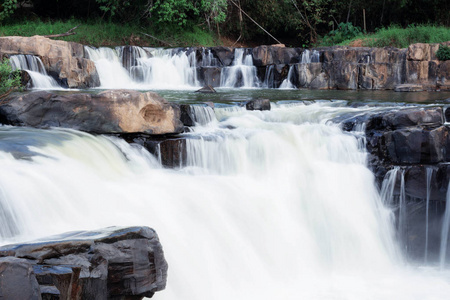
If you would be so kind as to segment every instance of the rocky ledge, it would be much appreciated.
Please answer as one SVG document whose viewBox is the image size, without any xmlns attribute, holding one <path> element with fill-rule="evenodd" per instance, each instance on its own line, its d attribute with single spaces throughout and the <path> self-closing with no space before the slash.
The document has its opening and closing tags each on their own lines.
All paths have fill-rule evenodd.
<svg viewBox="0 0 450 300">
<path fill-rule="evenodd" d="M 386 188 L 390 182 L 391 187 L 383 192 L 392 193 L 390 205 L 396 213 L 399 236 L 403 243 L 405 251 L 413 258 L 423 259 L 426 251 L 428 261 L 438 261 L 441 239 L 440 235 L 442 227 L 450 178 L 450 128 L 446 122 L 445 115 L 449 115 L 449 109 L 445 106 L 425 106 L 411 108 L 405 107 L 350 117 L 337 119 L 335 122 L 341 123 L 344 130 L 351 131 L 355 128 L 365 128 L 366 146 L 369 153 L 369 166 L 373 171 L 380 189 Z M 424 251 L 427 243 L 428 249 Z M 362 124 L 366 126 L 356 126 Z"/>
<path fill-rule="evenodd" d="M 111 227 L 96 231 L 83 231 L 71 232 L 38 240 L 33 242 L 0 247 L 0 298 L 6 299 L 140 299 L 153 296 L 155 292 L 163 290 L 166 284 L 168 266 L 163 254 L 163 250 L 157 235 L 153 229 L 146 227 L 137 227 L 123 228 Z"/>
<path fill-rule="evenodd" d="M 146 133 L 155 135 L 179 133 L 183 131 L 183 125 L 180 120 L 180 110 L 178 105 L 169 103 L 157 94 L 152 92 L 143 93 L 129 90 L 112 90 L 94 94 L 83 93 L 67 94 L 58 94 L 42 91 L 34 92 L 12 96 L 5 100 L 6 104 L 0 106 L 0 123 L 17 126 L 28 126 L 38 128 L 59 127 L 70 128 L 93 133 Z"/>
</svg>

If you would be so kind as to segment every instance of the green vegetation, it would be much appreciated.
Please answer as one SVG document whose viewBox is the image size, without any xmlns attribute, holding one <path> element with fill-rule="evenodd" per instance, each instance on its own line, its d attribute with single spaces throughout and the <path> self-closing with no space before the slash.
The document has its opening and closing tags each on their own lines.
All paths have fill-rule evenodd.
<svg viewBox="0 0 450 300">
<path fill-rule="evenodd" d="M 342 42 L 353 39 L 362 35 L 362 32 L 360 27 L 354 26 L 350 23 L 340 23 L 337 29 L 333 30 L 323 37 L 320 43 L 322 45 L 330 46 L 342 43 Z"/>
<path fill-rule="evenodd" d="M 38 20 L 36 21 L 26 21 L 22 23 L 7 25 L 0 27 L 0 36 L 10 36 L 17 35 L 22 36 L 47 35 L 64 33 L 73 28 L 79 25 L 75 32 L 77 34 L 59 38 L 58 39 L 77 42 L 98 47 L 99 46 L 132 45 L 155 46 L 212 46 L 218 43 L 210 32 L 197 26 L 182 30 L 178 30 L 167 26 L 156 30 L 153 26 L 143 27 L 136 24 L 127 24 L 111 23 L 106 21 L 88 22 L 84 22 L 79 20 L 71 19 L 67 21 L 42 22 Z M 159 41 L 144 34 L 148 34 L 156 37 L 164 42 Z"/>
<path fill-rule="evenodd" d="M 350 39 L 338 42 L 336 43 L 343 45 L 354 45 L 372 47 L 383 47 L 390 46 L 400 48 L 404 48 L 413 43 L 439 43 L 447 41 L 450 41 L 450 27 L 427 25 L 419 25 L 415 26 L 413 25 L 403 28 L 395 25 L 387 28 L 383 28 L 372 34 L 360 34 Z M 329 45 L 328 40 L 324 38 L 320 45 Z"/>
<path fill-rule="evenodd" d="M 436 57 L 439 59 L 437 60 L 443 61 L 450 60 L 450 47 L 445 45 L 440 45 L 440 46 L 437 52 L 436 53 Z"/>
<path fill-rule="evenodd" d="M 3 104 L 5 102 L 4 98 L 8 96 L 12 92 L 16 90 L 21 90 L 22 88 L 20 73 L 19 71 L 12 71 L 12 69 L 8 59 L 4 59 L 0 64 L 0 104 Z"/>
<path fill-rule="evenodd" d="M 238 42 L 245 45 L 283 43 L 289 46 L 312 46 L 342 43 L 353 38 L 364 39 L 364 44 L 376 46 L 400 46 L 417 41 L 434 42 L 446 40 L 448 35 L 450 4 L 449 0 L 388 0 L 376 1 L 354 0 L 268 0 L 262 1 L 250 0 L 74 0 L 0 0 L 0 22 L 2 26 L 0 34 L 7 35 L 12 34 L 29 35 L 38 34 L 45 35 L 63 33 L 80 24 L 76 35 L 64 39 L 96 45 L 132 44 L 154 46 L 206 46 L 222 43 L 218 37 L 223 37 L 231 44 Z M 368 39 L 362 33 L 377 32 Z M 436 28 L 429 33 L 429 27 Z M 149 37 L 143 32 L 157 38 Z M 425 26 L 418 24 L 433 24 Z M 271 37 L 265 30 L 275 37 Z"/>
</svg>

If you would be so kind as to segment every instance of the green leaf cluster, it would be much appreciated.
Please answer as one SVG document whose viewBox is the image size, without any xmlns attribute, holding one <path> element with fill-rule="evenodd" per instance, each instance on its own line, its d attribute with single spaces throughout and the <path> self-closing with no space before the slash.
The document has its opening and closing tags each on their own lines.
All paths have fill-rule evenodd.
<svg viewBox="0 0 450 300">
<path fill-rule="evenodd" d="M 14 13 L 17 8 L 17 0 L 2 0 L 4 1 L 0 1 L 0 22 L 1 22 L 9 17 Z"/>
<path fill-rule="evenodd" d="M 0 101 L 10 93 L 15 90 L 21 90 L 23 87 L 21 81 L 20 71 L 13 71 L 8 59 L 4 59 L 0 64 Z"/>
<path fill-rule="evenodd" d="M 436 53 L 436 57 L 439 59 L 437 60 L 443 61 L 450 60 L 450 47 L 445 45 L 440 45 L 440 46 L 437 52 Z"/>
<path fill-rule="evenodd" d="M 357 26 L 355 26 L 351 23 L 350 22 L 346 23 L 340 23 L 337 28 L 337 29 L 331 31 L 326 35 L 322 38 L 321 44 L 324 45 L 334 45 L 342 43 L 344 41 L 352 39 L 362 34 L 361 28 Z"/>
</svg>

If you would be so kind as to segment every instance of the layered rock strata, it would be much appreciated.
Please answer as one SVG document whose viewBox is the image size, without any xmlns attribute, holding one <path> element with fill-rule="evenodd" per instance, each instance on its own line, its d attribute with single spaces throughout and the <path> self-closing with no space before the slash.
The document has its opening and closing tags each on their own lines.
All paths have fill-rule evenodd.
<svg viewBox="0 0 450 300">
<path fill-rule="evenodd" d="M 38 240 L 33 242 L 0 247 L 0 286 L 1 296 L 5 299 L 71 299 L 75 300 L 88 299 L 140 299 L 153 296 L 155 292 L 163 290 L 166 284 L 168 266 L 163 254 L 162 247 L 154 230 L 147 227 L 139 227 L 123 228 L 111 227 L 96 231 L 85 231 L 71 232 Z"/>
</svg>

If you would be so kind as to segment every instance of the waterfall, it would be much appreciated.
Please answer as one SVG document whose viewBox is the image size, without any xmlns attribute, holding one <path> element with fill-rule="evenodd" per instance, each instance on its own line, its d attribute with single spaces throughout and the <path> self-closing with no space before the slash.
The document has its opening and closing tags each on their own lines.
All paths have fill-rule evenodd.
<svg viewBox="0 0 450 300">
<path fill-rule="evenodd" d="M 13 70 L 25 70 L 30 76 L 32 83 L 32 87 L 38 89 L 48 89 L 50 90 L 61 89 L 61 87 L 54 78 L 48 75 L 42 62 L 40 58 L 36 56 L 32 55 L 23 55 L 14 55 L 10 57 L 10 63 Z"/>
<path fill-rule="evenodd" d="M 214 110 L 211 106 L 205 104 L 203 105 L 190 105 L 190 109 L 189 112 L 190 116 L 194 122 L 198 125 L 208 125 L 216 121 L 217 121 Z"/>
<path fill-rule="evenodd" d="M 92 135 L 73 130 L 0 127 L 0 157 L 2 164 L 0 175 L 0 205 L 7 214 L 8 234 L 1 222 L 0 243 L 23 241 L 61 232 L 110 226 L 148 225 L 157 231 L 170 267 L 167 288 L 156 296 L 160 299 L 367 299 L 445 299 L 450 293 L 450 283 L 437 274 L 403 266 L 397 263 L 401 258 L 398 254 L 390 220 L 392 211 L 383 204 L 374 182 L 374 176 L 365 164 L 367 154 L 358 139 L 325 121 L 342 113 L 358 110 L 333 102 L 320 102 L 309 105 L 274 105 L 271 111 L 247 111 L 241 108 L 215 108 L 217 120 L 199 130 L 183 134 L 187 139 L 187 166 L 173 170 L 163 168 L 157 158 L 138 145 L 131 145 L 118 138 Z"/>
<path fill-rule="evenodd" d="M 431 180 L 433 172 L 433 169 L 427 166 L 426 171 L 427 192 L 426 197 L 426 212 L 425 221 L 426 225 L 425 232 L 425 247 L 424 258 L 424 262 L 427 263 L 428 259 L 428 253 L 429 233 L 429 209 L 430 205 L 431 187 Z"/>
<path fill-rule="evenodd" d="M 301 63 L 303 64 L 310 63 L 315 63 L 320 62 L 320 53 L 316 50 L 314 50 L 310 51 L 309 49 L 305 49 L 302 53 L 301 59 Z"/>
<path fill-rule="evenodd" d="M 245 49 L 241 48 L 236 48 L 234 53 L 235 57 L 232 66 L 222 68 L 221 73 L 221 87 L 241 87 L 246 88 L 259 87 L 260 83 L 257 76 L 257 72 L 256 68 L 253 64 L 253 59 L 251 54 L 245 53 Z"/>
<path fill-rule="evenodd" d="M 446 205 L 445 211 L 441 234 L 440 258 L 440 265 L 441 269 L 444 269 L 445 267 L 447 250 L 447 246 L 449 237 L 450 225 L 450 205 L 448 205 L 450 200 L 450 181 L 449 183 L 447 193 L 445 207 Z"/>
<path fill-rule="evenodd" d="M 295 87 L 294 83 L 293 85 L 295 70 L 295 66 L 293 65 L 291 65 L 286 79 L 284 79 L 279 88 L 282 89 L 294 89 Z"/>
<path fill-rule="evenodd" d="M 211 51 L 211 49 L 208 49 L 202 48 L 202 57 L 201 66 L 204 67 L 215 67 L 219 66 L 219 62 L 217 58 L 216 59 Z"/>
<path fill-rule="evenodd" d="M 100 78 L 101 88 L 124 88 L 147 89 L 193 89 L 199 87 L 195 56 L 195 51 L 189 54 L 185 51 L 177 51 L 173 49 L 166 50 L 162 49 L 143 48 L 127 46 L 114 49 L 85 47 L 86 51 L 90 59 L 94 61 Z"/>
<path fill-rule="evenodd" d="M 274 65 L 270 65 L 266 66 L 266 71 L 265 73 L 263 87 L 266 88 L 273 88 L 275 87 L 274 80 Z"/>
</svg>

